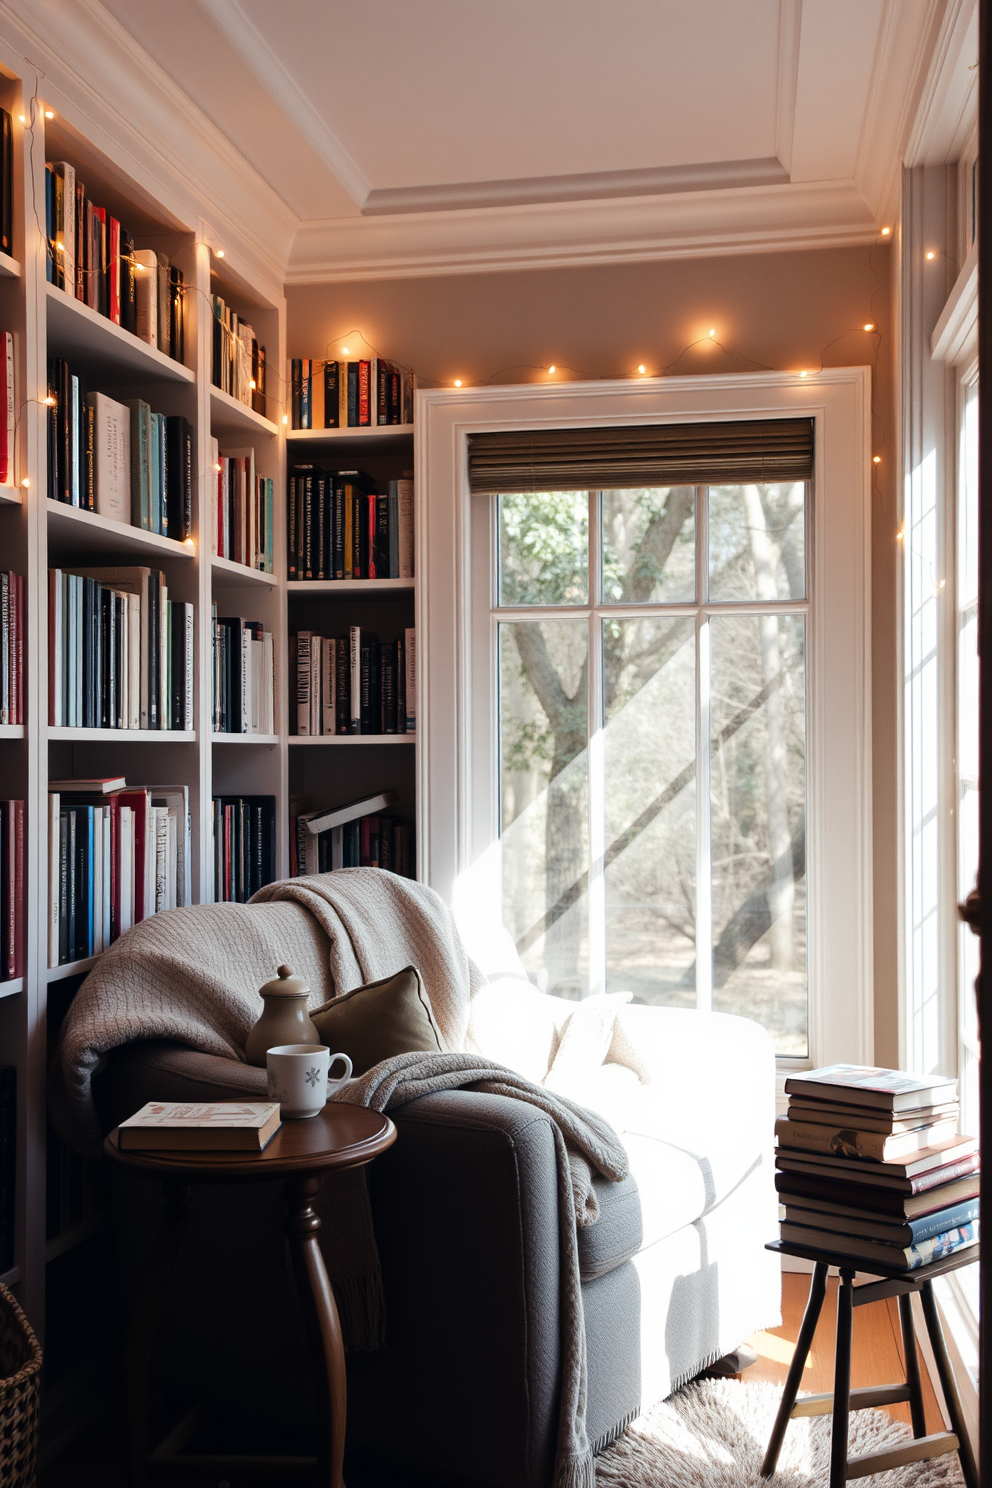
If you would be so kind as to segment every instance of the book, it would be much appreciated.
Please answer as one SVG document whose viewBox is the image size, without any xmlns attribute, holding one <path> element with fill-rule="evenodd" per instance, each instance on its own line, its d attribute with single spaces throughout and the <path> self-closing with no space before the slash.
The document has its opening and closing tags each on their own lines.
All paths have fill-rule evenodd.
<svg viewBox="0 0 992 1488">
<path fill-rule="evenodd" d="M 978 1145 L 977 1138 L 955 1136 L 919 1150 L 900 1159 L 877 1161 L 873 1159 L 807 1152 L 793 1148 L 777 1147 L 776 1154 L 785 1163 L 820 1166 L 830 1172 L 836 1170 L 846 1172 L 873 1162 L 875 1173 L 908 1179 L 948 1164 L 976 1152 Z"/>
<path fill-rule="evenodd" d="M 903 1222 L 856 1211 L 843 1213 L 786 1203 L 785 1222 L 825 1229 L 841 1235 L 858 1236 L 897 1246 L 910 1246 L 979 1219 L 980 1199 L 976 1196 L 962 1202 Z"/>
<path fill-rule="evenodd" d="M 158 346 L 159 311 L 158 306 L 158 260 L 154 249 L 136 249 L 133 255 L 135 274 L 135 333 L 139 339 L 154 347 Z"/>
<path fill-rule="evenodd" d="M 48 791 L 95 794 L 108 794 L 126 788 L 126 779 L 121 775 L 111 777 L 102 777 L 56 780 L 49 780 Z"/>
<path fill-rule="evenodd" d="M 866 1107 L 849 1106 L 839 1103 L 814 1100 L 808 1097 L 801 1101 L 794 1099 L 789 1101 L 788 1116 L 790 1120 L 841 1126 L 852 1125 L 863 1131 L 893 1134 L 912 1130 L 952 1117 L 957 1118 L 959 1104 L 957 1100 L 908 1110 L 904 1113 L 879 1111 Z"/>
<path fill-rule="evenodd" d="M 0 336 L 0 375 L 2 379 L 0 386 L 0 485 L 14 485 L 16 478 L 14 466 L 16 414 L 15 372 L 13 335 L 9 332 L 3 332 Z"/>
<path fill-rule="evenodd" d="M 274 1102 L 149 1103 L 118 1126 L 118 1139 L 121 1150 L 261 1151 L 281 1125 L 280 1105 Z"/>
<path fill-rule="evenodd" d="M 948 1077 L 912 1074 L 881 1068 L 837 1064 L 787 1078 L 784 1090 L 790 1097 L 794 1095 L 829 1097 L 849 1104 L 898 1111 L 940 1103 L 956 1096 L 956 1081 Z"/>
<path fill-rule="evenodd" d="M 964 1152 L 942 1162 L 939 1155 L 932 1164 L 911 1175 L 903 1172 L 898 1164 L 869 1164 L 860 1159 L 850 1160 L 832 1159 L 781 1148 L 776 1148 L 776 1160 L 779 1171 L 818 1176 L 845 1182 L 862 1183 L 869 1186 L 893 1187 L 905 1192 L 921 1192 L 925 1189 L 979 1170 L 980 1161 L 974 1140 L 969 1138 Z"/>
<path fill-rule="evenodd" d="M 216 796 L 213 800 L 214 896 L 217 901 L 245 902 L 260 888 L 275 879 L 275 796 Z"/>
<path fill-rule="evenodd" d="M 803 1246 L 836 1252 L 860 1261 L 875 1262 L 895 1269 L 914 1270 L 979 1243 L 980 1225 L 978 1219 L 907 1247 L 850 1235 L 841 1236 L 827 1230 L 786 1222 L 780 1226 L 783 1241 Z"/>
<path fill-rule="evenodd" d="M 790 1109 L 789 1116 L 775 1121 L 776 1138 L 783 1147 L 844 1157 L 888 1162 L 930 1150 L 934 1145 L 955 1138 L 957 1125 L 957 1114 L 938 1122 L 894 1134 L 859 1130 L 853 1126 L 840 1127 L 797 1120 Z"/>
<path fill-rule="evenodd" d="M 978 1196 L 981 1178 L 974 1172 L 917 1192 L 902 1192 L 892 1187 L 876 1185 L 868 1189 L 859 1185 L 847 1185 L 818 1178 L 786 1173 L 776 1174 L 775 1185 L 784 1203 L 825 1210 L 837 1214 L 847 1214 L 903 1222 L 952 1206 Z"/>
<path fill-rule="evenodd" d="M 305 819 L 307 832 L 314 835 L 363 816 L 385 810 L 396 802 L 398 798 L 395 790 L 389 789 L 324 811 L 308 814 Z"/>
</svg>

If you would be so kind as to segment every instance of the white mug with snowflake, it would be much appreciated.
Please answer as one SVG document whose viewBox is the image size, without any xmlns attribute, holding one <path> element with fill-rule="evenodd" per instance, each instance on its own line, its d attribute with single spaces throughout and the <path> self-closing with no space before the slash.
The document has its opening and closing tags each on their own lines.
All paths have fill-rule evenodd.
<svg viewBox="0 0 992 1488">
<path fill-rule="evenodd" d="M 279 1101 L 283 1119 L 313 1118 L 321 1111 L 327 1099 L 328 1091 L 349 1078 L 352 1071 L 352 1060 L 344 1053 L 331 1054 L 327 1046 L 308 1044 L 291 1044 L 271 1047 L 266 1054 L 269 1099 Z M 342 1060 L 345 1067 L 343 1072 L 330 1077 L 330 1067 Z"/>
</svg>

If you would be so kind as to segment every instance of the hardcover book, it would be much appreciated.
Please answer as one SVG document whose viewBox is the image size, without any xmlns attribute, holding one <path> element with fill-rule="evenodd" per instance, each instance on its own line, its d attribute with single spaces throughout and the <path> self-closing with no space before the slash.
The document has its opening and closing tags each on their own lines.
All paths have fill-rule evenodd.
<svg viewBox="0 0 992 1488">
<path fill-rule="evenodd" d="M 272 1102 L 164 1103 L 150 1102 L 119 1126 L 119 1144 L 122 1150 L 202 1150 L 257 1151 L 263 1149 L 281 1124 L 279 1103 Z"/>
<path fill-rule="evenodd" d="M 956 1081 L 948 1077 L 914 1074 L 882 1068 L 837 1064 L 788 1078 L 784 1084 L 787 1095 L 810 1095 L 835 1099 L 853 1105 L 862 1105 L 894 1111 L 935 1104 L 952 1099 L 956 1094 Z"/>
</svg>

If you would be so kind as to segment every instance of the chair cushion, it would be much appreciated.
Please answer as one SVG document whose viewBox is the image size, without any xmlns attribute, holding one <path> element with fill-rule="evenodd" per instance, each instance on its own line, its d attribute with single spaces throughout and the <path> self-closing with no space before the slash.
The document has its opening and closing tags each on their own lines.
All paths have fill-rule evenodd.
<svg viewBox="0 0 992 1488">
<path fill-rule="evenodd" d="M 417 970 L 409 966 L 391 976 L 341 994 L 309 1014 L 323 1042 L 334 1052 L 343 1052 L 351 1058 L 354 1076 L 361 1075 L 384 1059 L 408 1052 L 445 1052 L 445 1046 Z"/>
</svg>

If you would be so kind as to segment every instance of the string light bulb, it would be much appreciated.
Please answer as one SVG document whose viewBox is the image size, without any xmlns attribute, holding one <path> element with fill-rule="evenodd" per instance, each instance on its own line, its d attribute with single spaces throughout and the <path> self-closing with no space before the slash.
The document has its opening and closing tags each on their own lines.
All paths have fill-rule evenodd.
<svg viewBox="0 0 992 1488">
<path fill-rule="evenodd" d="M 52 395 L 47 395 L 44 400 L 44 404 L 47 406 L 52 407 L 56 406 L 56 398 Z"/>
<path fill-rule="evenodd" d="M 220 473 L 222 469 L 220 462 L 215 462 L 213 468 L 216 473 Z"/>
<path fill-rule="evenodd" d="M 639 374 L 644 375 L 646 372 L 646 366 L 643 364 L 639 364 L 637 370 Z"/>
<path fill-rule="evenodd" d="M 805 378 L 809 375 L 806 370 L 801 370 L 799 374 L 800 378 Z"/>
<path fill-rule="evenodd" d="M 342 354 L 346 356 L 349 354 L 349 348 L 346 346 L 342 346 Z"/>
<path fill-rule="evenodd" d="M 883 226 L 881 229 L 881 235 L 884 237 L 891 235 L 891 226 Z"/>
<path fill-rule="evenodd" d="M 187 537 L 184 541 L 184 545 L 192 551 L 196 548 L 192 537 Z"/>
<path fill-rule="evenodd" d="M 217 249 L 215 252 L 215 256 L 219 259 L 223 259 L 225 256 L 225 250 L 221 249 Z"/>
<path fill-rule="evenodd" d="M 30 489 L 30 478 L 26 476 L 21 480 L 21 487 L 25 489 Z"/>
<path fill-rule="evenodd" d="M 551 364 L 548 369 L 549 374 L 554 374 L 556 370 L 556 364 Z"/>
<path fill-rule="evenodd" d="M 44 115 L 46 119 L 50 120 L 54 118 L 54 111 L 46 109 L 44 112 Z"/>
<path fill-rule="evenodd" d="M 287 425 L 289 421 L 288 415 L 284 414 L 282 417 L 282 424 Z"/>
<path fill-rule="evenodd" d="M 869 322 L 865 323 L 863 328 L 865 332 L 873 332 L 876 328 L 875 323 Z"/>
<path fill-rule="evenodd" d="M 716 328 L 710 328 L 708 334 L 711 339 L 715 339 L 716 335 Z"/>
<path fill-rule="evenodd" d="M 27 122 L 26 116 L 23 114 L 18 115 L 19 120 L 22 124 L 26 124 Z"/>
<path fill-rule="evenodd" d="M 901 529 L 896 532 L 896 540 L 901 542 L 904 541 L 904 531 Z"/>
<path fill-rule="evenodd" d="M 877 465 L 881 463 L 881 456 L 876 454 L 873 458 L 873 463 Z"/>
<path fill-rule="evenodd" d="M 249 384 L 251 389 L 255 390 L 257 385 L 255 379 L 250 379 Z"/>
<path fill-rule="evenodd" d="M 928 250 L 925 255 L 926 261 L 933 261 L 936 255 L 934 250 Z"/>
<path fill-rule="evenodd" d="M 458 388 L 462 387 L 462 379 L 456 378 L 454 381 L 454 387 Z"/>
</svg>

